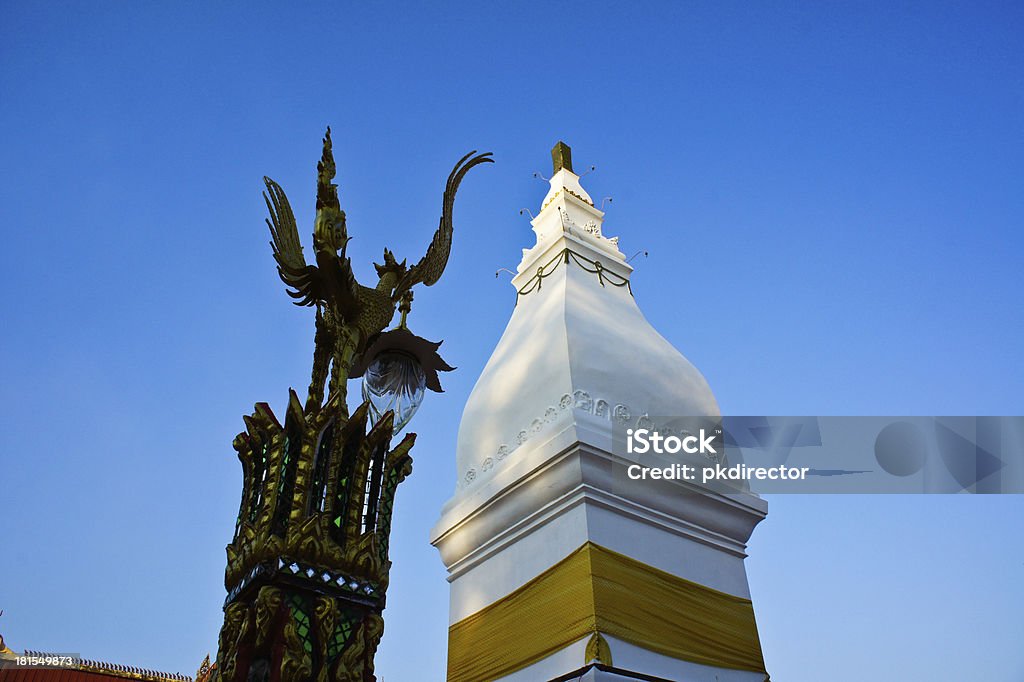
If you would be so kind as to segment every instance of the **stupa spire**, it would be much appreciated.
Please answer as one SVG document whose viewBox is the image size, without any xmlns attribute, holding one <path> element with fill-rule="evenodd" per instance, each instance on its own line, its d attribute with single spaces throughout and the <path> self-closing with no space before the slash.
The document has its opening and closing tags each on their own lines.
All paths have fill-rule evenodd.
<svg viewBox="0 0 1024 682">
<path fill-rule="evenodd" d="M 603 231 L 604 212 L 598 208 L 588 192 L 581 185 L 581 177 L 573 171 L 571 149 L 564 141 L 558 141 L 551 150 L 554 173 L 549 180 L 550 189 L 541 202 L 540 210 L 530 223 L 537 237 L 533 248 L 524 249 L 517 276 L 512 281 L 518 292 L 529 287 L 529 280 L 541 270 L 549 270 L 554 260 L 568 250 L 592 265 L 600 261 L 602 267 L 613 271 L 619 281 L 627 282 L 631 269 L 618 247 L 618 237 L 606 237 Z"/>
</svg>

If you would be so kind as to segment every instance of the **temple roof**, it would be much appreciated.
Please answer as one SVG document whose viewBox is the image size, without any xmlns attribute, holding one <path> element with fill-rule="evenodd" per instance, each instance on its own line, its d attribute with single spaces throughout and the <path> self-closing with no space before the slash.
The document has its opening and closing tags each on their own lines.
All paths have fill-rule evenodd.
<svg viewBox="0 0 1024 682">
<path fill-rule="evenodd" d="M 191 677 L 138 669 L 122 666 L 125 670 L 103 669 L 89 669 L 77 667 L 67 668 L 39 668 L 24 666 L 16 666 L 9 663 L 0 663 L 0 670 L 3 670 L 3 678 L 5 682 L 110 682 L 115 679 L 125 679 L 146 682 L 170 682 L 191 681 Z"/>
<path fill-rule="evenodd" d="M 114 680 L 136 680 L 142 682 L 192 682 L 193 678 L 184 674 L 163 672 L 124 665 L 83 659 L 78 659 L 71 665 L 60 667 L 45 667 L 28 664 L 19 664 L 19 658 L 40 659 L 67 656 L 67 654 L 55 654 L 28 650 L 18 653 L 6 647 L 0 636 L 0 668 L 4 682 L 110 682 Z M 209 670 L 208 656 L 203 665 Z"/>
</svg>

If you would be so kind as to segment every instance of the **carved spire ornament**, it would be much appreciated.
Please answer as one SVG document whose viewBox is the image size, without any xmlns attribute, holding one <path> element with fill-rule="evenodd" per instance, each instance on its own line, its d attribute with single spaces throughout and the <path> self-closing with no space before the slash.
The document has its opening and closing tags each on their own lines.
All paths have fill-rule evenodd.
<svg viewBox="0 0 1024 682">
<path fill-rule="evenodd" d="M 328 127 L 319 164 L 313 242 L 315 265 L 306 264 L 292 208 L 279 184 L 264 177 L 273 253 L 280 276 L 296 304 L 316 308 L 316 328 L 311 380 L 304 405 L 291 390 L 283 426 L 267 404 L 258 402 L 233 444 L 243 468 L 243 489 L 234 538 L 227 547 L 226 600 L 217 658 L 209 679 L 229 682 L 314 680 L 318 682 L 374 682 L 373 658 L 384 627 L 382 616 L 391 562 L 387 559 L 395 490 L 412 469 L 411 449 L 416 437 L 411 432 L 392 448 L 397 419 L 407 421 L 412 412 L 389 409 L 381 413 L 368 398 L 349 416 L 345 385 L 352 374 L 376 378 L 375 392 L 402 384 L 402 377 L 420 378 L 419 389 L 441 390 L 436 371 L 452 370 L 436 353 L 439 345 L 413 335 L 405 325 L 415 284 L 434 285 L 444 271 L 451 249 L 453 204 L 458 187 L 469 168 L 492 161 L 489 154 L 468 153 L 454 166 L 445 186 L 440 223 L 424 257 L 411 268 L 385 248 L 383 264 L 376 264 L 378 283 L 370 288 L 356 282 L 346 250 L 349 238 L 334 179 L 336 170 Z M 403 318 L 400 328 L 384 333 L 398 308 Z"/>
</svg>

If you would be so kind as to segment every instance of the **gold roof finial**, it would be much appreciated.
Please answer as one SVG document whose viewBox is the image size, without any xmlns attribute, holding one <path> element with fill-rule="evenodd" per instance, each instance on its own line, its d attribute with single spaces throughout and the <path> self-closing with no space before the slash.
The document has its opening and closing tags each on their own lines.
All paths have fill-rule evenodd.
<svg viewBox="0 0 1024 682">
<path fill-rule="evenodd" d="M 14 655 L 14 652 L 5 645 L 4 639 L 2 635 L 0 635 L 0 655 L 7 657 Z M 0 617 L 3 613 L 3 610 L 0 610 Z"/>
<path fill-rule="evenodd" d="M 562 141 L 558 141 L 551 151 L 553 166 L 553 174 L 564 168 L 570 172 L 574 172 L 572 167 L 571 152 L 571 148 Z"/>
<path fill-rule="evenodd" d="M 210 678 L 212 670 L 212 667 L 209 654 L 207 654 L 198 669 L 195 678 L 195 682 L 207 682 Z"/>
</svg>

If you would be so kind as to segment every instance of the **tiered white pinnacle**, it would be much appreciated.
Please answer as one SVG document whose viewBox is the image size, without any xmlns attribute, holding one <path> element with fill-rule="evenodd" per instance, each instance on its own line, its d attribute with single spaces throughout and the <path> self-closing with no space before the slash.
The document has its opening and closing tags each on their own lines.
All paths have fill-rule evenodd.
<svg viewBox="0 0 1024 682">
<path fill-rule="evenodd" d="M 647 322 L 633 298 L 629 282 L 631 271 L 615 239 L 603 236 L 603 217 L 567 161 L 560 167 L 557 159 L 551 186 L 532 225 L 538 242 L 524 254 L 512 283 L 520 293 L 506 329 L 466 404 L 458 435 L 456 493 L 445 506 L 431 537 L 448 569 L 451 586 L 450 623 L 455 623 L 502 599 L 589 541 L 695 583 L 738 597 L 750 598 L 743 561 L 747 538 L 766 512 L 764 501 L 748 493 L 724 494 L 693 485 L 619 486 L 612 466 L 628 458 L 612 438 L 613 428 L 642 426 L 656 416 L 718 416 L 718 405 L 703 375 Z M 588 669 L 583 680 L 632 680 L 625 671 L 674 680 L 762 681 L 765 674 L 703 665 L 666 656 L 607 636 L 617 673 Z M 584 668 L 586 637 L 502 679 L 535 682 L 553 679 Z"/>
</svg>

